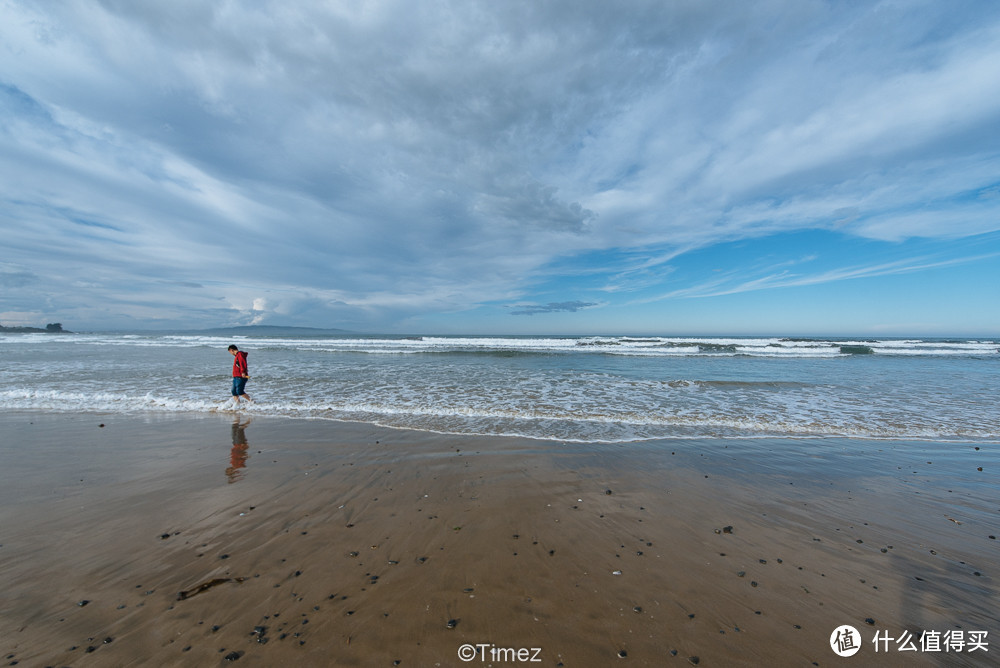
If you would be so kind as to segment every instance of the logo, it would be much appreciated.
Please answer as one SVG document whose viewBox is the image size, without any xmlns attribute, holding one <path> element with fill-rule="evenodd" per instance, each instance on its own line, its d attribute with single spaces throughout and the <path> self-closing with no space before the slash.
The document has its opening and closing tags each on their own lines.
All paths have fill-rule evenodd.
<svg viewBox="0 0 1000 668">
<path fill-rule="evenodd" d="M 860 632 L 852 626 L 847 625 L 843 625 L 834 630 L 830 638 L 830 644 L 832 649 L 838 656 L 845 657 L 850 657 L 857 653 L 861 647 L 862 638 Z"/>
</svg>

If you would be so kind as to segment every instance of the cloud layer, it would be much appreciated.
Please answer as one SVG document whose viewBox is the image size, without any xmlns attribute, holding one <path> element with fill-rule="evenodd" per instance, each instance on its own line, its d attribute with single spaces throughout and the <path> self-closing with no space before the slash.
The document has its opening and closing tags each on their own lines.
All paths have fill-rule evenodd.
<svg viewBox="0 0 1000 668">
<path fill-rule="evenodd" d="M 549 304 L 534 308 L 573 313 L 565 304 L 597 305 L 610 295 L 656 288 L 677 255 L 721 243 L 811 229 L 893 243 L 920 236 L 950 240 L 1000 230 L 1000 8 L 993 3 L 838 3 L 792 0 L 761 2 L 589 2 L 501 3 L 373 1 L 364 3 L 104 2 L 43 4 L 6 0 L 0 4 L 0 219 L 4 237 L 0 320 L 18 314 L 59 312 L 63 321 L 108 325 L 258 322 L 400 329 L 433 314 L 467 311 L 483 304 Z M 590 295 L 571 294 L 567 286 L 583 273 L 593 277 Z"/>
</svg>

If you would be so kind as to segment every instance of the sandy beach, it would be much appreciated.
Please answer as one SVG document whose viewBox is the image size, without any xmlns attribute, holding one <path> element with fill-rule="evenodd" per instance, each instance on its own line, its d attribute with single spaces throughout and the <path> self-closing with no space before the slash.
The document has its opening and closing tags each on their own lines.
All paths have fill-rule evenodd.
<svg viewBox="0 0 1000 668">
<path fill-rule="evenodd" d="M 668 440 L 618 444 L 588 444 L 493 437 L 450 436 L 337 422 L 255 418 L 240 413 L 205 416 L 20 413 L 0 415 L 0 656 L 6 666 L 459 666 L 463 665 L 622 666 L 996 665 L 1000 644 L 998 570 L 1000 559 L 999 449 L 994 445 L 835 440 Z M 841 624 L 860 630 L 862 648 L 852 659 L 840 658 L 831 649 L 831 636 Z M 919 646 L 924 631 L 967 640 L 944 651 Z M 913 636 L 914 652 L 899 640 Z"/>
</svg>

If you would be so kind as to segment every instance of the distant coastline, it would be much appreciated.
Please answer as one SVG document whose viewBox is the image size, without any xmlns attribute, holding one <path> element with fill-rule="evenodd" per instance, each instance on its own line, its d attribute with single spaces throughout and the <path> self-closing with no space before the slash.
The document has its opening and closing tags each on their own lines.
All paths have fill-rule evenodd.
<svg viewBox="0 0 1000 668">
<path fill-rule="evenodd" d="M 275 337 L 290 336 L 311 337 L 334 336 L 356 334 L 348 330 L 329 328 L 321 328 L 286 326 L 258 325 L 250 325 L 191 330 L 187 330 L 185 333 L 216 336 L 268 336 Z"/>
<path fill-rule="evenodd" d="M 61 323 L 49 323 L 45 328 L 27 327 L 7 327 L 0 324 L 0 333 L 32 333 L 55 334 L 72 334 L 73 332 L 63 329 Z"/>
</svg>

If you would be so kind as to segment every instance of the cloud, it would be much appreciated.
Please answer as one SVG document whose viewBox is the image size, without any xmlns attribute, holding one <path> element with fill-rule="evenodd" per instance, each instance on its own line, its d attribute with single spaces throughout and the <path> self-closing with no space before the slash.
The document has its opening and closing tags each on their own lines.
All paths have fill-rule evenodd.
<svg viewBox="0 0 1000 668">
<path fill-rule="evenodd" d="M 1000 252 L 948 259 L 935 259 L 928 257 L 918 257 L 875 264 L 840 267 L 810 274 L 785 270 L 750 279 L 744 278 L 738 272 L 730 272 L 714 279 L 669 292 L 644 301 L 659 301 L 667 299 L 713 297 L 771 289 L 817 285 L 859 279 L 915 273 L 989 260 L 1000 256 Z"/>
<path fill-rule="evenodd" d="M 20 266 L 6 263 L 0 263 L 0 286 L 11 289 L 24 287 L 38 280 L 36 275 Z"/>
<path fill-rule="evenodd" d="M 600 305 L 596 303 L 577 301 L 571 301 L 567 302 L 552 302 L 543 305 L 535 304 L 523 304 L 515 306 L 516 310 L 510 311 L 510 315 L 523 315 L 530 316 L 543 313 L 573 312 Z"/>
<path fill-rule="evenodd" d="M 0 221 L 10 259 L 39 279 L 0 299 L 0 307 L 27 310 L 42 300 L 102 323 L 156 313 L 178 319 L 302 319 L 299 324 L 392 326 L 424 315 L 460 312 L 471 304 L 539 302 L 540 286 L 562 267 L 567 281 L 587 275 L 585 258 L 615 258 L 594 291 L 626 296 L 664 284 L 673 258 L 713 245 L 813 229 L 893 242 L 920 236 L 953 240 L 1000 229 L 996 166 L 1000 151 L 1000 11 L 993 3 L 905 6 L 890 1 L 846 6 L 813 0 L 767 0 L 757 3 L 636 0 L 619 5 L 593 0 L 517 4 L 380 0 L 357 4 L 315 2 L 197 3 L 36 3 L 7 0 L 0 9 Z M 68 270 L 85 279 L 73 295 L 61 296 L 57 283 L 44 278 Z"/>
</svg>

